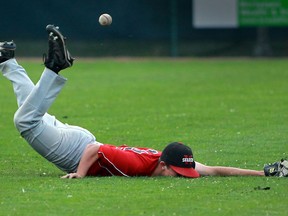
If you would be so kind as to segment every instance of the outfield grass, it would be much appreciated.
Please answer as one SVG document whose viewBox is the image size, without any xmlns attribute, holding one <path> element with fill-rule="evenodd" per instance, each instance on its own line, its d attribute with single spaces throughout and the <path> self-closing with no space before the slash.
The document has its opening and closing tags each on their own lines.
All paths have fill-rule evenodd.
<svg viewBox="0 0 288 216">
<path fill-rule="evenodd" d="M 135 60 L 124 60 L 103 59 L 87 61 L 78 60 L 72 68 L 62 73 L 69 81 L 49 111 L 62 121 L 85 127 L 95 134 L 100 142 L 119 145 L 123 143 L 134 146 L 152 147 L 160 150 L 169 142 L 180 141 L 191 146 L 196 160 L 211 165 L 235 166 L 252 169 L 262 169 L 264 163 L 275 161 L 287 156 L 288 122 L 288 61 L 272 59 L 255 60 L 247 59 L 237 59 Z M 288 215 L 287 204 L 288 184 L 287 179 L 259 177 L 209 177 L 193 179 L 161 177 L 157 178 L 136 178 L 114 177 L 90 178 L 80 180 L 58 179 L 63 173 L 36 154 L 17 133 L 12 121 L 16 105 L 11 85 L 4 77 L 0 77 L 0 132 L 0 215 L 67 215 L 262 215 Z M 27 70 L 33 81 L 37 81 L 43 68 L 41 60 L 31 61 L 22 59 L 18 60 Z M 271 190 L 264 190 L 267 186 Z"/>
</svg>

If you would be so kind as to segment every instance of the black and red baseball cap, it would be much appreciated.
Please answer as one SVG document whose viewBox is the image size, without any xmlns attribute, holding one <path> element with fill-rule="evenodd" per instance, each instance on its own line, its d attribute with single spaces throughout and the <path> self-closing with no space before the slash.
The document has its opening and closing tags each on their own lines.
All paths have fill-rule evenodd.
<svg viewBox="0 0 288 216">
<path fill-rule="evenodd" d="M 178 174 L 182 176 L 192 178 L 196 178 L 200 177 L 200 175 L 195 169 L 195 162 L 193 156 L 192 149 L 189 147 L 179 142 L 174 142 L 169 144 L 164 148 L 164 149 L 160 158 L 160 160 L 165 162 L 168 166 Z"/>
</svg>

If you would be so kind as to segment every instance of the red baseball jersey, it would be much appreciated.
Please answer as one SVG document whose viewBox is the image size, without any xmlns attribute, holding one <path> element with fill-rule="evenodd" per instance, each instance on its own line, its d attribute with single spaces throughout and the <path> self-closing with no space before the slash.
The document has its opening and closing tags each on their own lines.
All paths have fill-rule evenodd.
<svg viewBox="0 0 288 216">
<path fill-rule="evenodd" d="M 125 145 L 117 147 L 109 144 L 105 144 L 100 146 L 98 153 L 99 158 L 90 168 L 87 175 L 94 176 L 113 176 L 111 175 L 120 176 L 127 176 L 125 177 L 134 176 L 151 176 L 157 165 L 162 152 L 153 149 L 147 148 L 142 148 L 130 147 Z"/>
</svg>

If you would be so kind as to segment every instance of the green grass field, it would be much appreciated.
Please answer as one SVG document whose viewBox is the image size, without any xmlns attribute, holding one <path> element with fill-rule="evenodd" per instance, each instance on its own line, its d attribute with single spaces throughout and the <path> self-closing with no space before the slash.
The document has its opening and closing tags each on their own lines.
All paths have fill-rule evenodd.
<svg viewBox="0 0 288 216">
<path fill-rule="evenodd" d="M 117 145 L 126 144 L 133 146 L 152 147 L 159 150 L 172 141 L 180 141 L 192 147 L 196 161 L 211 165 L 233 166 L 252 169 L 261 169 L 265 163 L 273 162 L 288 155 L 287 143 L 288 139 L 288 61 L 284 59 L 181 59 L 177 60 L 161 59 L 115 59 L 100 59 L 96 60 L 77 60 L 72 68 L 61 73 L 68 78 L 67 84 L 51 108 L 49 113 L 57 116 L 61 121 L 87 128 L 96 135 L 98 141 Z M 90 178 L 69 180 L 59 178 L 64 173 L 40 157 L 19 135 L 13 125 L 13 115 L 16 109 L 16 104 L 11 85 L 5 78 L 0 76 L 0 174 L 0 215 L 157 215 L 287 215 L 288 179 L 259 177 L 208 177 L 196 179 L 162 177 L 158 178 L 139 177 L 135 178 L 115 177 Z M 41 60 L 18 60 L 25 67 L 33 81 L 37 82 L 43 69 Z M 271 190 L 261 190 L 269 186 Z"/>
</svg>

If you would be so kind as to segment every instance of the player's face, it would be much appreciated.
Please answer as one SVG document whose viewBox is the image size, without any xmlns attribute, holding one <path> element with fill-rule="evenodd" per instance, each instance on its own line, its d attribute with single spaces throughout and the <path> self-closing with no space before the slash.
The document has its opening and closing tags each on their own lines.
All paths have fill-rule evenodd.
<svg viewBox="0 0 288 216">
<path fill-rule="evenodd" d="M 178 175 L 178 174 L 168 166 L 166 166 L 162 173 L 164 175 L 162 176 L 166 176 L 177 177 Z"/>
</svg>

